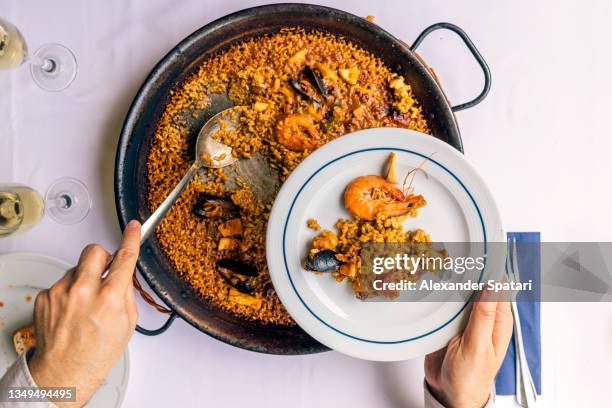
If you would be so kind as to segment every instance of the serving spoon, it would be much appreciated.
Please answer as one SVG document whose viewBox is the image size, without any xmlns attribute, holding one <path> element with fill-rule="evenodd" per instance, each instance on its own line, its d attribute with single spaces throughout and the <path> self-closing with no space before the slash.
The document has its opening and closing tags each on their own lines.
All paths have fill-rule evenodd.
<svg viewBox="0 0 612 408">
<path fill-rule="evenodd" d="M 203 167 L 212 168 L 221 168 L 226 167 L 236 162 L 238 158 L 232 155 L 232 148 L 214 139 L 213 135 L 221 129 L 221 123 L 224 123 L 224 130 L 232 130 L 236 128 L 238 115 L 234 108 L 230 108 L 217 113 L 206 122 L 199 132 L 195 146 L 195 160 L 184 176 L 172 191 L 147 220 L 142 224 L 141 233 L 141 245 L 149 237 L 189 183 L 198 170 Z"/>
<path fill-rule="evenodd" d="M 144 243 L 154 231 L 196 173 L 202 168 L 227 168 L 226 176 L 236 187 L 238 178 L 250 188 L 258 199 L 265 203 L 269 203 L 273 201 L 281 184 L 278 172 L 270 167 L 261 154 L 257 153 L 247 160 L 240 160 L 232 154 L 232 148 L 214 139 L 213 135 L 222 129 L 230 131 L 236 129 L 241 111 L 234 106 L 225 109 L 212 116 L 202 127 L 198 134 L 195 146 L 195 158 L 193 164 L 172 191 L 142 225 L 141 230 L 140 246 Z M 227 106 L 232 106 L 225 96 L 214 95 L 213 104 Z M 102 278 L 106 277 L 109 268 L 116 254 L 116 250 L 109 258 Z"/>
<path fill-rule="evenodd" d="M 195 146 L 195 160 L 184 176 L 170 193 L 158 207 L 142 225 L 141 230 L 140 246 L 144 243 L 153 232 L 160 222 L 176 201 L 182 192 L 192 179 L 199 169 L 203 167 L 212 168 L 221 168 L 226 167 L 236 162 L 239 158 L 232 156 L 232 148 L 214 139 L 213 135 L 221 129 L 221 122 L 224 130 L 232 130 L 236 128 L 237 122 L 239 115 L 233 110 L 236 108 L 228 108 L 216 114 L 209 119 L 199 131 Z M 116 253 L 115 251 L 109 258 L 102 278 L 105 278 Z"/>
</svg>

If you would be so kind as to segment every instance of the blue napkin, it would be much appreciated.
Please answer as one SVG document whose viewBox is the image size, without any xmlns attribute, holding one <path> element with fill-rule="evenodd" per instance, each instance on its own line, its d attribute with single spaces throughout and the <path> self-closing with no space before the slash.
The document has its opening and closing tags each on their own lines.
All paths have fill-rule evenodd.
<svg viewBox="0 0 612 408">
<path fill-rule="evenodd" d="M 535 385 L 537 393 L 541 395 L 541 351 L 540 320 L 540 302 L 518 302 L 518 306 L 524 343 L 528 362 Z M 512 232 L 508 234 L 508 239 L 516 239 L 519 270 L 522 282 L 530 279 L 539 280 L 541 264 L 540 251 L 540 232 Z M 515 395 L 515 354 L 514 339 L 512 339 L 501 367 L 496 378 L 496 395 Z M 529 243 L 529 245 L 521 245 L 521 243 Z"/>
</svg>

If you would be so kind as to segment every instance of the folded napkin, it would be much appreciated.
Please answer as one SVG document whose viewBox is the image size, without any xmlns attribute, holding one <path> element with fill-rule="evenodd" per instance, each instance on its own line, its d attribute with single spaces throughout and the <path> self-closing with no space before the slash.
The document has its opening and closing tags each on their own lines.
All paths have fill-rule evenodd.
<svg viewBox="0 0 612 408">
<path fill-rule="evenodd" d="M 541 395 L 541 347 L 540 324 L 540 302 L 518 302 L 518 306 L 524 343 L 529 367 L 534 381 L 537 393 Z M 541 264 L 540 259 L 540 246 L 535 244 L 540 244 L 540 232 L 509 232 L 508 239 L 516 239 L 517 246 L 518 264 L 521 281 L 525 281 L 530 279 L 539 280 Z M 496 395 L 515 395 L 515 371 L 516 373 L 514 339 L 512 339 L 501 367 L 496 378 Z"/>
</svg>

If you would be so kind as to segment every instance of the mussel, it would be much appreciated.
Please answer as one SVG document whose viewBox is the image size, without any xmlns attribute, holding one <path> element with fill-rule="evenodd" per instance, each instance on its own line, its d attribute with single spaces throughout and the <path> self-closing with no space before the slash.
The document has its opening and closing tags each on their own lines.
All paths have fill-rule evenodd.
<svg viewBox="0 0 612 408">
<path fill-rule="evenodd" d="M 194 214 L 200 218 L 221 219 L 230 219 L 239 215 L 239 209 L 232 201 L 228 195 L 222 197 L 207 193 L 200 193 L 192 210 Z"/>
<path fill-rule="evenodd" d="M 304 71 L 305 76 L 311 80 L 314 84 L 321 95 L 325 98 L 327 98 L 329 94 L 327 87 L 322 77 L 316 70 L 309 66 L 305 66 Z"/>
<path fill-rule="evenodd" d="M 324 100 L 328 97 L 329 93 L 323 79 L 316 70 L 309 66 L 305 66 L 301 74 L 299 80 L 291 79 L 290 84 L 294 90 L 314 103 L 319 105 L 323 104 Z M 322 100 L 316 93 L 323 97 Z"/>
<path fill-rule="evenodd" d="M 322 250 L 314 254 L 309 254 L 306 259 L 305 266 L 307 270 L 318 272 L 331 272 L 336 270 L 343 263 L 336 258 L 336 252 L 327 248 L 326 250 Z"/>
<path fill-rule="evenodd" d="M 220 276 L 224 278 L 232 287 L 243 293 L 252 293 L 257 288 L 253 278 L 257 277 L 259 273 L 256 267 L 236 259 L 222 259 L 216 262 L 216 269 Z"/>
</svg>

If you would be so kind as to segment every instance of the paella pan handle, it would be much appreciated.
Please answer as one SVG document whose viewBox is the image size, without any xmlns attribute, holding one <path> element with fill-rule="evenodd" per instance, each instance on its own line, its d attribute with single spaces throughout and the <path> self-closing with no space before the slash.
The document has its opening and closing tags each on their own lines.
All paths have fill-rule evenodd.
<svg viewBox="0 0 612 408">
<path fill-rule="evenodd" d="M 491 86 L 491 75 L 490 70 L 486 62 L 469 37 L 461 28 L 451 23 L 441 22 L 432 25 L 426 28 L 416 39 L 410 48 L 412 52 L 417 49 L 426 37 L 434 31 L 441 29 L 446 29 L 451 31 L 458 35 L 476 60 L 483 72 L 484 76 L 484 87 L 480 94 L 472 100 L 452 107 L 452 111 L 455 112 L 470 108 L 480 103 L 487 95 Z"/>
<path fill-rule="evenodd" d="M 157 329 L 152 330 L 146 329 L 141 326 L 137 324 L 135 329 L 138 333 L 149 336 L 155 336 L 160 334 L 166 331 L 171 325 L 177 316 L 174 312 L 156 303 L 154 299 L 143 289 L 135 274 L 133 276 L 133 282 L 134 286 L 140 294 L 144 301 L 155 308 L 159 312 L 164 314 L 168 314 L 169 316 L 163 325 Z"/>
<path fill-rule="evenodd" d="M 174 313 L 171 313 L 167 320 L 166 321 L 160 328 L 153 330 L 146 329 L 137 324 L 135 329 L 138 333 L 149 336 L 155 336 L 160 334 L 166 331 L 171 325 L 176 318 L 178 316 Z"/>
</svg>

